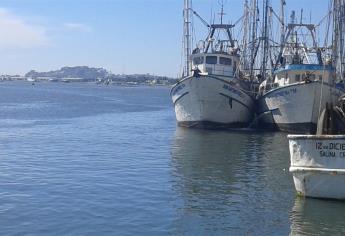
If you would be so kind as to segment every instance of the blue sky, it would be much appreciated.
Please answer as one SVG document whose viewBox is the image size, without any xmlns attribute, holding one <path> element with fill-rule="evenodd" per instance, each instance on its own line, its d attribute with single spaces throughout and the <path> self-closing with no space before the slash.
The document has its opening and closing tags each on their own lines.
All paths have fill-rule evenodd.
<svg viewBox="0 0 345 236">
<path fill-rule="evenodd" d="M 146 73 L 176 77 L 180 71 L 181 62 L 182 14 L 183 0 L 0 0 L 0 74 L 23 74 L 32 69 L 39 71 L 53 70 L 65 66 L 87 65 L 94 67 L 103 67 L 117 74 Z M 309 12 L 312 11 L 312 18 L 316 21 L 326 14 L 328 4 L 328 0 L 287 0 L 287 16 L 291 9 L 296 9 L 298 13 L 302 7 L 309 20 Z M 207 20 L 211 18 L 211 12 L 219 12 L 218 0 L 193 0 L 193 7 Z M 243 0 L 225 0 L 226 18 L 234 22 L 242 15 Z M 203 33 L 201 24 L 196 24 L 197 28 Z M 280 2 L 277 0 L 272 0 L 275 6 Z M 278 13 L 279 8 L 275 8 Z"/>
</svg>

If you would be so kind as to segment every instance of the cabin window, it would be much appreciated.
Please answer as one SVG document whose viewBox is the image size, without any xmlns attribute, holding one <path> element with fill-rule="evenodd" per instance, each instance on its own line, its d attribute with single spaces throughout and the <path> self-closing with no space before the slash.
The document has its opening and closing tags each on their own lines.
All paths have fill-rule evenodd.
<svg viewBox="0 0 345 236">
<path fill-rule="evenodd" d="M 207 56 L 206 59 L 206 63 L 209 64 L 217 64 L 217 56 Z"/>
<path fill-rule="evenodd" d="M 205 63 L 204 62 L 204 57 L 194 57 L 193 60 L 194 65 L 197 65 Z"/>
<path fill-rule="evenodd" d="M 310 80 L 315 80 L 315 76 L 316 78 L 315 74 L 310 74 L 309 77 Z"/>
<path fill-rule="evenodd" d="M 295 80 L 296 82 L 300 82 L 301 77 L 300 74 L 296 74 L 295 76 Z"/>
<path fill-rule="evenodd" d="M 219 64 L 226 65 L 230 65 L 231 67 L 232 61 L 230 58 L 223 57 L 220 57 L 219 60 Z"/>
<path fill-rule="evenodd" d="M 288 84 L 289 82 L 289 78 L 287 73 L 286 72 L 284 79 L 283 77 L 284 81 L 284 84 Z"/>
</svg>

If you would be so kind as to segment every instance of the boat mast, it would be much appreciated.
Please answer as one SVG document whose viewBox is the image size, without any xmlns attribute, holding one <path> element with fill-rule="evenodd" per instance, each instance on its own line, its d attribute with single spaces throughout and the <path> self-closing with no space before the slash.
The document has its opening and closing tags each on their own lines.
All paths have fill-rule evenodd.
<svg viewBox="0 0 345 236">
<path fill-rule="evenodd" d="M 222 0 L 221 5 L 220 21 L 221 26 L 223 23 L 223 16 L 225 15 L 224 10 L 224 4 L 223 0 Z"/>
<path fill-rule="evenodd" d="M 333 2 L 333 31 L 332 54 L 332 63 L 335 68 L 337 68 L 338 68 L 338 43 L 337 45 L 338 39 L 337 41 L 338 34 L 337 13 L 338 2 L 339 1 L 335 0 Z M 336 73 L 338 73 L 338 69 L 336 71 Z"/>
<path fill-rule="evenodd" d="M 285 0 L 281 0 L 280 17 L 281 31 L 280 42 L 282 46 L 284 44 L 285 30 L 285 14 L 284 7 L 286 4 Z"/>
<path fill-rule="evenodd" d="M 251 48 L 250 67 L 250 78 L 253 79 L 254 75 L 255 54 L 256 48 L 257 29 L 257 20 L 258 22 L 257 15 L 257 0 L 252 0 L 252 12 L 253 10 L 252 17 L 252 23 L 251 42 L 252 46 Z"/>
<path fill-rule="evenodd" d="M 249 40 L 248 38 L 249 24 L 249 19 L 250 13 L 248 4 L 248 0 L 245 0 L 244 5 L 244 11 L 243 28 L 243 32 L 242 49 L 243 53 L 242 58 L 243 58 L 243 62 L 241 63 L 243 67 L 241 68 L 245 71 L 249 70 L 248 69 L 248 53 L 247 49 Z"/>
<path fill-rule="evenodd" d="M 334 29 L 333 42 L 333 65 L 335 66 L 337 74 L 337 78 L 340 78 L 343 82 L 344 78 L 344 62 L 345 64 L 344 55 L 344 48 L 345 20 L 345 0 L 334 0 L 333 3 L 333 25 Z"/>
<path fill-rule="evenodd" d="M 190 73 L 190 65 L 191 45 L 191 38 L 190 29 L 191 25 L 190 12 L 189 12 L 191 0 L 184 0 L 184 9 L 183 13 L 184 19 L 184 34 L 183 41 L 184 53 L 185 63 L 183 72 L 183 76 L 188 76 Z"/>
<path fill-rule="evenodd" d="M 264 14 L 263 29 L 263 33 L 262 37 L 263 43 L 263 54 L 261 72 L 262 80 L 265 80 L 266 78 L 267 59 L 269 43 L 268 40 L 268 18 L 269 4 L 269 0 L 265 0 L 263 8 L 264 8 Z"/>
<path fill-rule="evenodd" d="M 339 67 L 340 77 L 343 82 L 344 78 L 344 62 L 345 64 L 344 55 L 344 43 L 345 25 L 345 0 L 338 0 L 339 2 L 339 9 L 338 7 L 339 15 L 339 32 L 339 44 L 338 49 L 339 47 L 340 66 Z"/>
</svg>

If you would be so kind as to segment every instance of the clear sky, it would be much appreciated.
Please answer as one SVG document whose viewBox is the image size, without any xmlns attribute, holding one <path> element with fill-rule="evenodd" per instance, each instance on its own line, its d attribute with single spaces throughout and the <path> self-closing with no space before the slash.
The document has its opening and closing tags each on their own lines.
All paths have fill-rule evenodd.
<svg viewBox="0 0 345 236">
<path fill-rule="evenodd" d="M 183 0 L 0 0 L 0 74 L 24 74 L 30 70 L 45 71 L 58 69 L 63 66 L 70 66 L 85 65 L 95 67 L 103 67 L 116 74 L 146 73 L 176 77 L 180 73 L 181 61 L 182 26 L 182 16 Z M 308 19 L 312 10 L 312 19 L 320 19 L 327 13 L 328 0 L 287 0 L 287 16 L 292 8 L 299 12 L 302 7 Z M 208 21 L 211 17 L 211 12 L 219 12 L 219 0 L 193 0 L 193 7 Z M 225 18 L 233 22 L 242 16 L 243 0 L 225 0 Z M 278 11 L 279 0 L 271 0 Z"/>
</svg>

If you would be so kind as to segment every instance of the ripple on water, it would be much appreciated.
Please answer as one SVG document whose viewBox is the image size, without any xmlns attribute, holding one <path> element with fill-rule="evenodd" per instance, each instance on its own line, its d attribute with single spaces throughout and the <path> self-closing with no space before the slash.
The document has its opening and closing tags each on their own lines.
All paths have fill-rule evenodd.
<svg viewBox="0 0 345 236">
<path fill-rule="evenodd" d="M 276 133 L 256 133 L 252 131 L 209 131 L 177 128 L 168 88 L 129 88 L 83 84 L 38 83 L 34 86 L 23 83 L 1 83 L 2 98 L 0 104 L 4 108 L 0 115 L 0 235 L 192 235 L 289 235 L 310 234 L 344 232 L 342 203 L 307 200 L 296 201 L 292 178 L 288 171 L 289 163 L 286 134 Z"/>
</svg>

